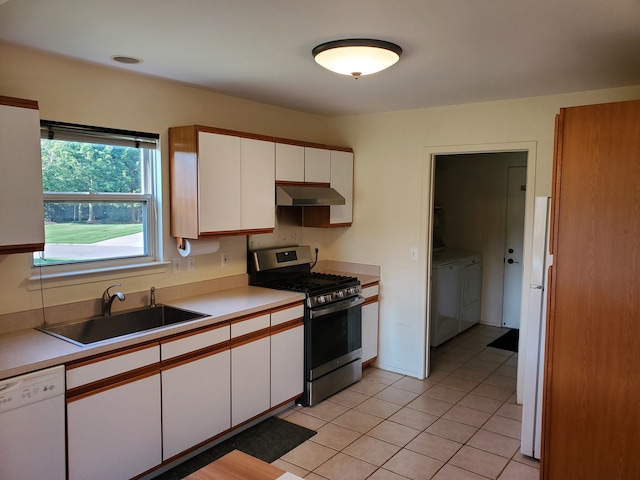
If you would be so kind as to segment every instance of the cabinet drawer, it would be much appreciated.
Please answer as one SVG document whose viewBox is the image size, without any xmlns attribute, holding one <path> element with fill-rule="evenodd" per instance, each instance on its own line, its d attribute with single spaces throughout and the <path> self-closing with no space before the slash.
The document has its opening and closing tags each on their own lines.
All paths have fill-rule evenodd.
<svg viewBox="0 0 640 480">
<path fill-rule="evenodd" d="M 369 286 L 363 288 L 362 295 L 366 298 L 368 298 L 376 296 L 379 294 L 379 286 L 380 285 L 377 284 Z"/>
<path fill-rule="evenodd" d="M 67 366 L 66 377 L 67 389 L 71 389 L 130 371 L 154 364 L 159 362 L 160 358 L 160 349 L 158 344 L 147 347 L 108 355 L 106 359 L 91 360 L 77 364 Z"/>
<path fill-rule="evenodd" d="M 261 315 L 237 320 L 231 322 L 231 338 L 235 338 L 255 332 L 264 329 L 268 329 L 270 325 L 270 315 L 267 313 Z"/>
<path fill-rule="evenodd" d="M 278 310 L 272 311 L 271 314 L 271 326 L 276 326 L 289 321 L 297 319 L 302 319 L 304 315 L 304 304 L 300 303 L 300 304 L 290 307 Z"/>
<path fill-rule="evenodd" d="M 169 340 L 161 341 L 161 357 L 162 361 L 172 358 L 225 342 L 230 340 L 230 327 L 227 323 L 208 330 L 194 334 L 189 334 Z"/>
</svg>

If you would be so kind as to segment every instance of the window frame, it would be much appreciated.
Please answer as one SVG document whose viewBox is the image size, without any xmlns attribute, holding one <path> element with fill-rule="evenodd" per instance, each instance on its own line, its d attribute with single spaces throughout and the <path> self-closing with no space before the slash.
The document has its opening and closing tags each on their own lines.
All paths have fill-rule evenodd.
<svg viewBox="0 0 640 480">
<path fill-rule="evenodd" d="M 44 202 L 89 203 L 92 199 L 94 203 L 115 202 L 131 202 L 147 204 L 143 209 L 143 231 L 146 254 L 127 257 L 118 257 L 103 259 L 80 260 L 67 263 L 51 264 L 35 264 L 35 254 L 31 260 L 32 279 L 54 278 L 105 272 L 155 267 L 167 263 L 162 260 L 162 184 L 160 138 L 158 134 L 41 120 L 41 139 L 49 139 L 88 143 L 144 148 L 145 154 L 141 155 L 141 193 L 71 192 L 43 192 Z"/>
</svg>

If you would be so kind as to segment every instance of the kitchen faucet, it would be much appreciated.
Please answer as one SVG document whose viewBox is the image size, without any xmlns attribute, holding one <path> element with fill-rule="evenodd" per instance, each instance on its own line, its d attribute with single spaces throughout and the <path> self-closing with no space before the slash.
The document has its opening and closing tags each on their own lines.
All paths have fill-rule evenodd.
<svg viewBox="0 0 640 480">
<path fill-rule="evenodd" d="M 111 307 L 113 302 L 115 298 L 118 298 L 122 303 L 125 299 L 125 295 L 121 292 L 117 292 L 111 296 L 109 292 L 110 288 L 116 287 L 121 285 L 120 283 L 109 286 L 104 292 L 102 298 L 102 316 L 111 316 Z"/>
</svg>

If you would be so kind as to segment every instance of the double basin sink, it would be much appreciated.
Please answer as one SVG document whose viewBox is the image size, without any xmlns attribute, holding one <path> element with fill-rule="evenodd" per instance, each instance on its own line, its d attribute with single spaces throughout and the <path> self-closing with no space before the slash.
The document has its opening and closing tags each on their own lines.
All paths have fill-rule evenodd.
<svg viewBox="0 0 640 480">
<path fill-rule="evenodd" d="M 127 312 L 98 317 L 74 323 L 55 325 L 48 327 L 36 328 L 41 331 L 80 346 L 86 346 L 105 341 L 167 326 L 201 318 L 209 315 L 164 305 L 157 305 Z"/>
</svg>

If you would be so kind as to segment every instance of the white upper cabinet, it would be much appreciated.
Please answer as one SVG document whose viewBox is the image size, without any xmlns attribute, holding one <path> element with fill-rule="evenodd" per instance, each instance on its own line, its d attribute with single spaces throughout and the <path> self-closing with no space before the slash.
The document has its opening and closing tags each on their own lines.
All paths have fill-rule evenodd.
<svg viewBox="0 0 640 480">
<path fill-rule="evenodd" d="M 330 224 L 334 225 L 345 224 L 351 224 L 353 215 L 353 152 L 348 152 L 332 150 L 330 153 L 331 165 L 331 186 L 341 194 L 345 199 L 345 205 L 335 205 L 330 207 Z"/>
<path fill-rule="evenodd" d="M 276 143 L 276 181 L 289 182 L 305 182 L 305 149 L 303 146 L 280 143 Z"/>
<path fill-rule="evenodd" d="M 250 230 L 275 229 L 275 195 L 274 191 L 275 175 L 275 143 L 261 140 L 241 138 L 241 230 Z"/>
<path fill-rule="evenodd" d="M 273 188 L 275 181 L 275 142 L 248 138 L 219 132 L 205 127 L 188 126 L 171 128 L 169 134 L 171 177 L 171 235 L 175 237 L 192 238 L 208 235 L 234 235 L 272 232 L 275 226 L 275 197 Z"/>
<path fill-rule="evenodd" d="M 331 157 L 330 150 L 321 148 L 311 147 L 281 143 L 276 143 L 276 181 L 282 182 L 309 183 L 320 183 L 329 184 L 331 180 Z"/>
<path fill-rule="evenodd" d="M 304 154 L 305 176 L 305 182 L 321 183 L 325 183 L 329 184 L 331 181 L 331 152 L 330 150 L 311 147 L 304 147 Z"/>
<path fill-rule="evenodd" d="M 241 139 L 237 137 L 203 132 L 198 132 L 198 181 L 199 203 L 199 233 L 212 232 L 236 231 L 242 229 L 241 216 Z"/>
<path fill-rule="evenodd" d="M 37 102 L 0 96 L 0 156 L 3 170 L 0 176 L 0 203 L 4 206 L 0 210 L 0 254 L 18 253 L 44 250 L 44 213 L 40 140 L 40 120 Z"/>
</svg>

